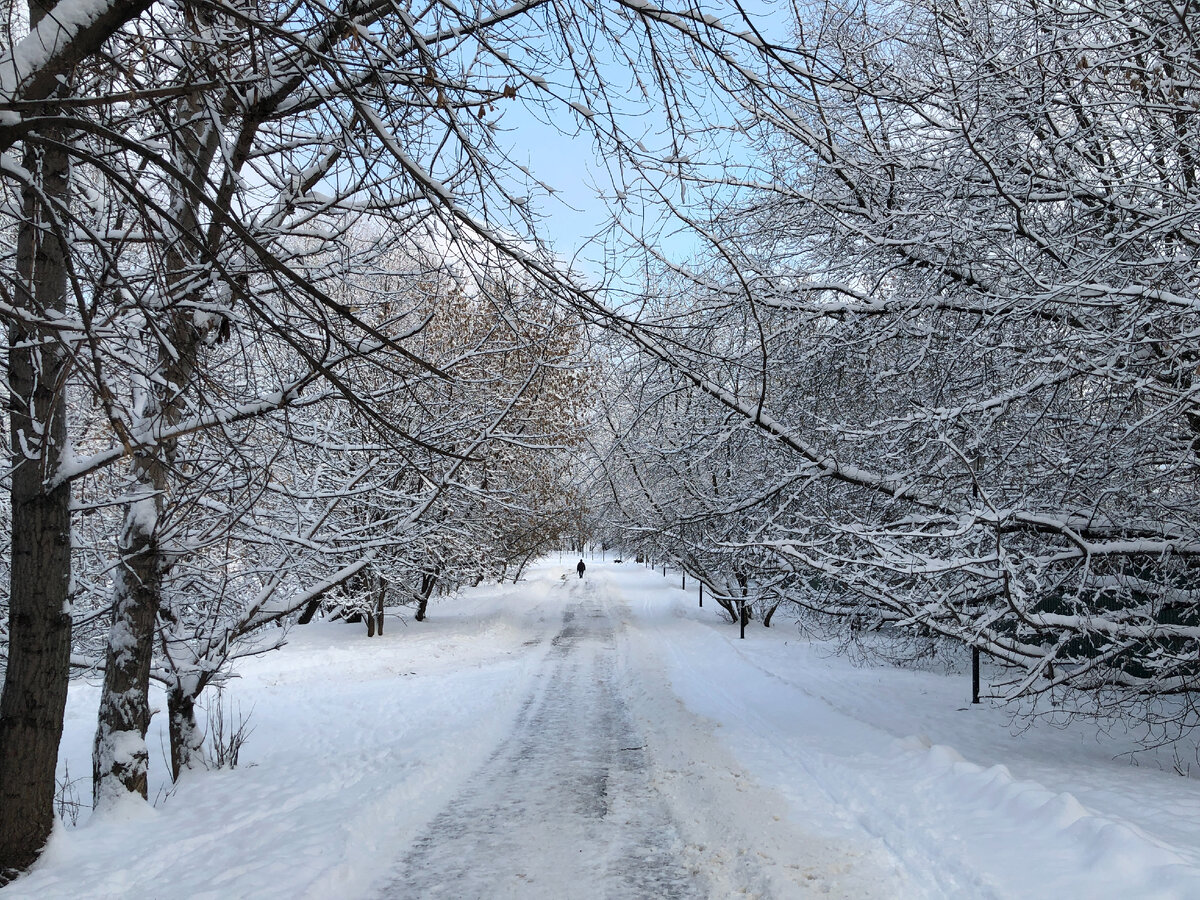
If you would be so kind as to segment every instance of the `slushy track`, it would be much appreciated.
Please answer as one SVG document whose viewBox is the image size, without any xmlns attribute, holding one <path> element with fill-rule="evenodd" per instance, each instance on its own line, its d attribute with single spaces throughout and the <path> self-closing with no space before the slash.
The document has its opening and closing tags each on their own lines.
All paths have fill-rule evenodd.
<svg viewBox="0 0 1200 900">
<path fill-rule="evenodd" d="M 649 772 L 645 738 L 638 731 L 616 674 L 618 621 L 613 610 L 588 582 L 569 579 L 559 631 L 552 639 L 541 670 L 509 736 L 407 852 L 398 873 L 381 895 L 390 898 L 647 898 L 703 898 L 711 895 L 704 875 L 686 867 L 679 829 Z"/>
</svg>

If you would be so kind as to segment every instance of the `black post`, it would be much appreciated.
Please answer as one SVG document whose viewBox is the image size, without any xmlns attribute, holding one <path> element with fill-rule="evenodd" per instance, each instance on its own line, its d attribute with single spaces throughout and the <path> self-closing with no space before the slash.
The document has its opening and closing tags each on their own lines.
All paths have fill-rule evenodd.
<svg viewBox="0 0 1200 900">
<path fill-rule="evenodd" d="M 665 577 L 667 573 L 666 571 L 667 567 L 665 563 L 663 565 L 663 576 Z"/>
<path fill-rule="evenodd" d="M 745 633 L 746 617 L 745 608 L 745 599 L 739 601 L 738 608 L 740 624 L 740 639 L 745 639 Z"/>
<path fill-rule="evenodd" d="M 977 705 L 980 701 L 980 652 L 978 647 L 972 647 L 972 703 Z"/>
<path fill-rule="evenodd" d="M 684 590 L 686 590 L 686 572 L 683 572 L 681 576 L 682 588 Z"/>
<path fill-rule="evenodd" d="M 699 585 L 699 605 L 702 609 L 703 605 L 703 582 L 701 581 Z"/>
</svg>

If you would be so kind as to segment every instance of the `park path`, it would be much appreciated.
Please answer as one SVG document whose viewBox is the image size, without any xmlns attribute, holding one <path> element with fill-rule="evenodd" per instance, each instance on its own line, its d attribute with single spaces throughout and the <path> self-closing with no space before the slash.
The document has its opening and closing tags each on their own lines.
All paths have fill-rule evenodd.
<svg viewBox="0 0 1200 900">
<path fill-rule="evenodd" d="M 664 798 L 653 785 L 646 755 L 646 739 L 635 724 L 616 674 L 617 620 L 613 608 L 588 581 L 572 581 L 561 619 L 512 731 L 410 849 L 397 875 L 381 895 L 388 898 L 578 897 L 663 898 L 702 898 L 710 895 L 706 877 L 683 863 L 683 842 Z"/>
<path fill-rule="evenodd" d="M 898 897 L 912 894 L 897 884 L 894 862 L 859 844 L 797 828 L 784 799 L 759 785 L 719 744 L 711 722 L 691 714 L 671 689 L 659 651 L 631 615 L 627 592 L 611 572 L 590 570 L 582 581 L 571 571 L 526 609 L 523 651 L 533 668 L 512 727 L 409 845 L 397 850 L 393 870 L 377 896 L 383 900 L 518 898 L 522 900 L 684 900 L 690 898 Z"/>
</svg>

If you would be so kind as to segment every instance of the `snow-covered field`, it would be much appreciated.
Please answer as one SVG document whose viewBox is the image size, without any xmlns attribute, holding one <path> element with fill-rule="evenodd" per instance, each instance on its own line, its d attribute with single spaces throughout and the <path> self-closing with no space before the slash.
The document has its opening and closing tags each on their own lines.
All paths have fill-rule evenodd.
<svg viewBox="0 0 1200 900">
<path fill-rule="evenodd" d="M 800 638 L 790 622 L 751 628 L 745 641 L 675 580 L 633 564 L 590 563 L 586 579 L 562 578 L 575 560 L 543 562 L 518 585 L 485 586 L 434 607 L 426 624 L 390 622 L 384 638 L 366 639 L 359 626 L 318 624 L 295 629 L 285 650 L 243 663 L 228 691 L 254 727 L 237 769 L 190 774 L 169 797 L 158 764 L 157 808 L 133 805 L 56 833 L 36 870 L 0 892 L 0 898 L 451 897 L 700 897 L 753 896 L 1100 898 L 1200 897 L 1200 779 L 1179 777 L 1163 753 L 1126 757 L 1133 740 L 1082 723 L 1017 730 L 1007 710 L 964 704 L 968 688 L 962 676 L 858 666 Z M 60 768 L 76 778 L 88 772 L 97 690 L 81 683 L 72 689 Z"/>
</svg>

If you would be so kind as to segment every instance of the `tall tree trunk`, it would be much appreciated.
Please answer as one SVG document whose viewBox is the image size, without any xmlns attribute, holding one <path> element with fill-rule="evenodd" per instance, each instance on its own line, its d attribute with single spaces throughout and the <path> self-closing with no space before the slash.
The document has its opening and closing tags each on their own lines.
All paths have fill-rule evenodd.
<svg viewBox="0 0 1200 900">
<path fill-rule="evenodd" d="M 93 751 L 94 798 L 97 806 L 131 792 L 147 798 L 148 758 L 145 737 L 150 721 L 149 678 L 157 616 L 173 621 L 174 613 L 166 608 L 161 584 L 172 562 L 157 540 L 157 525 L 163 514 L 178 442 L 171 438 L 155 442 L 136 455 L 133 462 L 134 498 L 127 506 L 119 542 L 120 568 L 114 591 L 113 618 Z M 148 379 L 140 409 L 135 410 L 148 434 L 155 425 L 176 425 L 183 416 L 187 388 L 191 385 L 203 336 L 193 316 L 203 299 L 195 282 L 196 245 L 201 236 L 197 210 L 204 177 L 218 146 L 217 133 L 206 113 L 204 96 L 196 92 L 181 101 L 176 115 L 182 124 L 177 151 L 180 171 L 188 174 L 192 183 L 178 184 L 171 215 L 179 230 L 165 252 L 167 311 L 162 320 L 146 324 L 146 353 L 156 355 L 156 378 Z M 178 775 L 173 758 L 190 750 L 172 745 L 173 775 Z"/>
<path fill-rule="evenodd" d="M 66 409 L 62 391 L 67 358 L 53 334 L 16 321 L 9 330 L 9 360 L 12 546 L 7 670 L 0 702 L 0 885 L 34 861 L 52 830 L 56 765 L 69 677 L 71 626 L 70 601 L 70 491 L 68 485 L 46 486 L 56 476 L 66 450 Z M 23 167 L 34 175 L 35 188 L 23 191 L 23 219 L 17 235 L 16 304 L 44 322 L 48 312 L 65 310 L 67 291 L 67 249 L 54 226 L 55 214 L 38 195 L 38 188 L 50 204 L 68 202 L 69 158 L 60 145 L 66 138 L 60 130 L 48 126 L 39 132 L 49 141 L 26 148 Z M 31 3 L 31 20 L 35 23 L 42 17 L 41 8 Z"/>
</svg>

